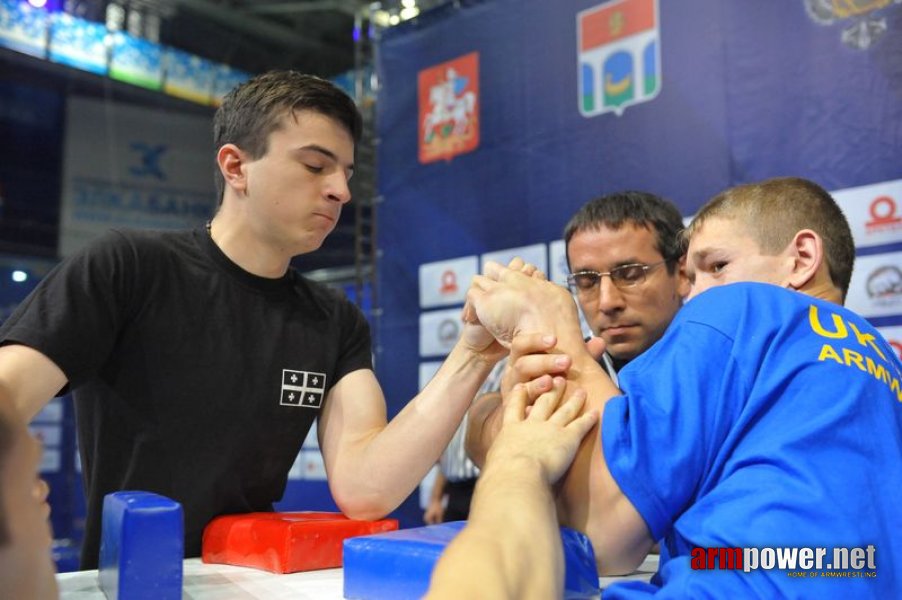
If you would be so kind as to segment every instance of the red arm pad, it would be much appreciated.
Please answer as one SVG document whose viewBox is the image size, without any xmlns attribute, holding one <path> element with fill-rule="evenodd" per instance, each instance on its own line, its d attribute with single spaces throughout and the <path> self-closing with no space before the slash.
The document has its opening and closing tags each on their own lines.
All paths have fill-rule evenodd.
<svg viewBox="0 0 902 600">
<path fill-rule="evenodd" d="M 298 512 L 294 513 L 250 513 L 217 517 L 208 524 L 203 534 L 202 562 L 235 565 L 256 568 L 276 573 L 288 573 L 338 567 L 342 566 L 342 548 L 344 540 L 351 537 L 398 530 L 398 520 L 388 519 L 373 521 L 352 520 L 339 513 Z"/>
</svg>

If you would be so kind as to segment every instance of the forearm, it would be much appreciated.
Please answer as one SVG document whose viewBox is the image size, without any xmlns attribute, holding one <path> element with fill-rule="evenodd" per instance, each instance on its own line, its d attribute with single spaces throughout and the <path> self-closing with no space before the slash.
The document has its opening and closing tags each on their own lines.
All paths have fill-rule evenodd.
<svg viewBox="0 0 902 600">
<path fill-rule="evenodd" d="M 43 354 L 29 347 L 17 344 L 11 344 L 0 347 L 0 401 L 13 405 L 25 421 L 30 421 L 67 382 L 66 378 L 61 369 Z"/>
<path fill-rule="evenodd" d="M 427 598 L 433 599 L 470 597 L 547 599 L 560 597 L 563 589 L 563 557 L 552 495 L 536 463 L 515 460 L 496 466 L 490 465 L 481 475 L 474 495 L 468 525 L 448 547 L 435 569 Z"/>
<path fill-rule="evenodd" d="M 623 495 L 608 469 L 601 443 L 601 422 L 581 442 L 573 463 L 560 485 L 557 501 L 561 523 L 587 534 L 593 543 L 601 574 L 620 574 L 632 571 L 646 554 L 651 542 L 646 526 L 627 498 Z M 557 342 L 553 352 L 567 354 L 573 362 L 566 374 L 567 388 L 564 393 L 565 400 L 577 389 L 585 390 L 588 398 L 582 412 L 595 410 L 602 415 L 607 400 L 620 393 L 605 371 L 589 353 L 575 323 L 575 315 L 563 312 L 562 317 L 552 322 L 544 313 L 534 314 L 529 328 L 555 335 Z"/>
<path fill-rule="evenodd" d="M 483 395 L 476 399 L 468 414 L 465 448 L 468 456 L 479 468 L 483 467 L 489 449 L 501 426 L 502 407 L 502 398 L 499 392 L 491 392 Z"/>
<path fill-rule="evenodd" d="M 600 575 L 620 575 L 632 572 L 646 555 L 652 542 L 644 522 L 622 492 L 608 469 L 602 446 L 600 421 L 582 441 L 570 469 L 564 477 L 558 489 L 557 504 L 561 524 L 585 533 L 592 542 Z M 572 387 L 580 387 L 589 393 L 583 411 L 596 410 L 603 415 L 604 405 L 611 397 L 620 393 L 600 366 L 593 360 L 575 359 L 574 369 L 568 377 L 568 390 Z"/>
<path fill-rule="evenodd" d="M 343 511 L 361 518 L 378 518 L 397 507 L 421 481 L 430 468 L 435 464 L 457 429 L 471 402 L 493 365 L 458 344 L 426 387 L 386 425 L 383 417 L 379 426 L 376 419 L 369 419 L 369 427 L 365 428 L 351 415 L 342 415 L 342 421 L 354 423 L 343 428 L 332 422 L 327 436 L 337 436 L 341 441 L 328 450 L 327 468 L 332 492 Z"/>
</svg>

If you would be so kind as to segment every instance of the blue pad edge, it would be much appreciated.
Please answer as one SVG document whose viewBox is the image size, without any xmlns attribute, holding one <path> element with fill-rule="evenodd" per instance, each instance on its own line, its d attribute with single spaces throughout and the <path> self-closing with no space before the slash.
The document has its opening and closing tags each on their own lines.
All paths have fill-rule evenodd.
<svg viewBox="0 0 902 600">
<path fill-rule="evenodd" d="M 101 589 L 109 600 L 171 600 L 180 600 L 182 596 L 184 545 L 184 531 L 183 512 L 180 503 L 161 495 L 138 491 L 122 491 L 105 495 L 103 506 L 101 541 L 99 559 L 99 581 Z"/>
<path fill-rule="evenodd" d="M 344 597 L 349 600 L 380 600 L 419 599 L 427 592 L 432 571 L 442 552 L 465 525 L 466 520 L 347 539 L 344 543 Z M 586 536 L 572 529 L 560 527 L 565 566 L 564 599 L 571 600 L 597 599 L 600 591 L 593 547 Z"/>
</svg>

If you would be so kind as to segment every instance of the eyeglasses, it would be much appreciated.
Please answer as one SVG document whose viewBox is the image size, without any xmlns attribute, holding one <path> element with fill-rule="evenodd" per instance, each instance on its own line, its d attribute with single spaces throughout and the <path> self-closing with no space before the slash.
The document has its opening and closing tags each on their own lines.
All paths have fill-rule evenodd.
<svg viewBox="0 0 902 600">
<path fill-rule="evenodd" d="M 568 275 L 567 282 L 570 289 L 576 293 L 583 295 L 594 293 L 604 276 L 609 276 L 613 284 L 619 289 L 631 288 L 645 281 L 648 272 L 666 263 L 666 259 L 662 261 L 648 265 L 642 264 L 630 264 L 619 266 L 607 272 L 601 272 L 590 270 L 579 271 Z"/>
</svg>

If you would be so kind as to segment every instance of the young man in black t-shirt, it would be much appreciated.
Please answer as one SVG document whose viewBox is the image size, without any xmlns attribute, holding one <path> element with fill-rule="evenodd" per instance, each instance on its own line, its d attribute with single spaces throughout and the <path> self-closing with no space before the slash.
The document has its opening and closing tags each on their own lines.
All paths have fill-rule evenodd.
<svg viewBox="0 0 902 600">
<path fill-rule="evenodd" d="M 262 74 L 227 94 L 213 121 L 221 207 L 206 228 L 180 232 L 112 231 L 56 267 L 0 330 L 0 403 L 12 404 L 29 420 L 53 397 L 71 388 L 75 399 L 88 509 L 82 568 L 96 567 L 103 495 L 126 488 L 166 494 L 184 505 L 187 556 L 199 555 L 203 527 L 219 514 L 269 510 L 283 492 L 291 465 L 315 417 L 330 489 L 339 508 L 351 518 L 376 519 L 392 511 L 416 487 L 454 433 L 479 386 L 504 351 L 481 327 L 469 324 L 433 381 L 388 424 L 384 397 L 371 366 L 369 329 L 359 309 L 318 284 L 304 279 L 288 265 L 292 257 L 318 250 L 351 197 L 348 185 L 362 121 L 351 99 L 327 81 L 290 71 Z"/>
</svg>

